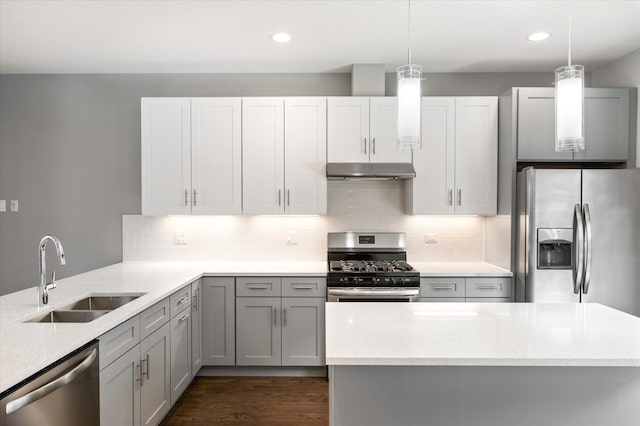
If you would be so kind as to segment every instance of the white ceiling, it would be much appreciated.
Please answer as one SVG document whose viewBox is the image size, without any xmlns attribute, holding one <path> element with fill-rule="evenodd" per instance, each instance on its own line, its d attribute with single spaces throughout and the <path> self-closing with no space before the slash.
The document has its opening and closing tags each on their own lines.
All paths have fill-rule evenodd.
<svg viewBox="0 0 640 426">
<path fill-rule="evenodd" d="M 389 72 L 406 62 L 407 40 L 407 0 L 373 1 L 292 0 L 288 1 L 124 1 L 0 0 L 0 73 L 192 73 L 315 72 L 349 72 L 353 63 L 385 63 Z M 640 0 L 614 1 L 440 1 L 412 0 L 412 51 L 414 62 L 423 65 L 425 72 L 521 72 L 549 71 L 566 64 L 569 10 L 573 17 L 573 62 L 584 65 L 590 71 L 640 48 Z M 288 31 L 294 40 L 286 45 L 277 45 L 267 37 L 276 31 Z M 533 44 L 525 39 L 529 33 L 540 30 L 552 32 L 550 40 Z"/>
</svg>

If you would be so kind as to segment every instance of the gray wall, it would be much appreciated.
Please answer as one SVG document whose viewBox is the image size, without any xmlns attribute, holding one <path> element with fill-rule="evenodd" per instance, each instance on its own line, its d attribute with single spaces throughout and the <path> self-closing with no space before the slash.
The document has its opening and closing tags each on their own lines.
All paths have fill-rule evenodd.
<svg viewBox="0 0 640 426">
<path fill-rule="evenodd" d="M 592 82 L 594 86 L 601 87 L 640 87 L 640 49 L 639 49 L 611 63 L 592 72 Z M 636 157 L 636 167 L 640 167 L 640 131 L 636 131 L 637 142 Z M 640 126 L 640 96 L 637 101 L 637 119 L 636 124 Z"/>
<path fill-rule="evenodd" d="M 0 75 L 0 199 L 17 199 L 20 203 L 20 213 L 0 213 L 0 295 L 33 286 L 37 283 L 37 243 L 44 234 L 51 233 L 61 238 L 67 255 L 67 266 L 57 268 L 59 279 L 120 261 L 122 257 L 121 214 L 140 213 L 140 120 L 139 97 L 147 96 L 350 95 L 350 74 L 171 74 L 135 75 L 119 74 L 115 75 Z M 498 95 L 513 86 L 546 86 L 551 84 L 554 74 L 550 73 L 495 73 L 427 74 L 425 82 L 425 95 Z M 395 74 L 387 74 L 387 94 L 395 95 Z M 50 252 L 50 264 L 54 265 L 54 255 Z"/>
</svg>

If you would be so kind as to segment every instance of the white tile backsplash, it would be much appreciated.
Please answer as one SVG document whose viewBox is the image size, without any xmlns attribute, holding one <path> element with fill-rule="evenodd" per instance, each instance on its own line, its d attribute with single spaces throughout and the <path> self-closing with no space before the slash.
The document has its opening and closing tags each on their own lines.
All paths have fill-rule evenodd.
<svg viewBox="0 0 640 426">
<path fill-rule="evenodd" d="M 264 261 L 289 259 L 293 261 L 317 261 L 326 259 L 326 232 L 357 231 L 397 231 L 407 233 L 408 261 L 450 261 L 463 262 L 484 261 L 485 238 L 484 234 L 485 218 L 477 216 L 412 216 L 404 214 L 404 181 L 329 181 L 328 186 L 328 214 L 324 216 L 162 216 L 123 215 L 123 261 L 187 260 L 198 261 L 237 261 L 243 259 L 254 261 Z M 186 238 L 186 245 L 175 245 L 175 233 L 183 233 Z M 437 244 L 425 244 L 425 234 L 436 236 Z M 295 245 L 287 244 L 287 240 L 292 237 L 297 241 Z"/>
</svg>

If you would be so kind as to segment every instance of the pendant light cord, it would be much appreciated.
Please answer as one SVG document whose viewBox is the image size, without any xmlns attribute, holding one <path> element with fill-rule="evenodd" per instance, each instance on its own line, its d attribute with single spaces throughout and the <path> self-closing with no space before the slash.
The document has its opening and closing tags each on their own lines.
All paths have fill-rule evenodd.
<svg viewBox="0 0 640 426">
<path fill-rule="evenodd" d="M 408 65 L 412 65 L 411 58 L 411 18 L 410 20 L 411 14 L 411 0 L 408 0 Z"/>
<path fill-rule="evenodd" d="M 572 46 L 571 48 L 572 42 L 572 16 L 570 12 L 569 17 L 569 38 L 568 57 L 568 66 L 571 67 L 571 52 Z"/>
</svg>

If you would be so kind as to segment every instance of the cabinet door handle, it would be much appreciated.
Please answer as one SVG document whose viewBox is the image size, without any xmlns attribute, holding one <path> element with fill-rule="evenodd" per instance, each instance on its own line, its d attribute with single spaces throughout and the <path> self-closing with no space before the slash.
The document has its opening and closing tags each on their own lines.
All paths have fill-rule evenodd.
<svg viewBox="0 0 640 426">
<path fill-rule="evenodd" d="M 146 363 L 146 369 L 143 368 L 145 367 L 141 367 L 141 374 L 146 376 L 146 379 L 149 380 L 149 367 L 150 357 L 149 353 L 147 353 L 145 359 L 144 357 L 141 361 L 141 366 L 144 366 L 145 361 Z"/>
<path fill-rule="evenodd" d="M 199 289 L 196 289 L 196 291 L 193 297 L 193 307 L 196 311 L 198 308 L 197 304 L 198 306 Z"/>
<path fill-rule="evenodd" d="M 367 139 L 365 136 L 364 141 L 364 153 L 366 156 L 367 152 Z"/>
<path fill-rule="evenodd" d="M 190 313 L 188 313 L 186 314 L 178 320 L 181 322 L 184 321 L 188 319 L 190 315 Z"/>
<path fill-rule="evenodd" d="M 287 189 L 287 206 L 290 206 L 290 189 Z"/>
<path fill-rule="evenodd" d="M 193 206 L 196 206 L 197 204 L 197 193 L 196 189 L 193 189 Z"/>
<path fill-rule="evenodd" d="M 282 320 L 283 322 L 283 326 L 286 326 L 287 321 L 286 312 L 286 308 L 283 308 L 283 316 Z"/>
<path fill-rule="evenodd" d="M 273 311 L 273 325 L 276 326 L 277 324 L 277 320 L 276 316 L 277 314 L 277 310 L 274 306 Z"/>
<path fill-rule="evenodd" d="M 371 151 L 373 155 L 376 155 L 376 142 L 375 138 L 376 137 L 372 138 L 372 149 Z"/>
<path fill-rule="evenodd" d="M 453 189 L 449 189 L 448 192 L 448 204 L 449 206 L 453 206 Z"/>
<path fill-rule="evenodd" d="M 186 188 L 184 191 L 184 205 L 187 206 L 188 204 L 188 191 Z"/>
<path fill-rule="evenodd" d="M 135 365 L 135 367 L 138 371 L 139 375 L 135 380 L 140 382 L 141 387 L 144 383 L 143 372 L 142 367 L 142 363 L 139 363 Z"/>
<path fill-rule="evenodd" d="M 281 189 L 278 189 L 278 206 L 281 206 Z"/>
<path fill-rule="evenodd" d="M 458 206 L 462 206 L 461 205 L 462 200 L 461 189 L 458 189 L 457 194 L 457 202 Z"/>
</svg>

